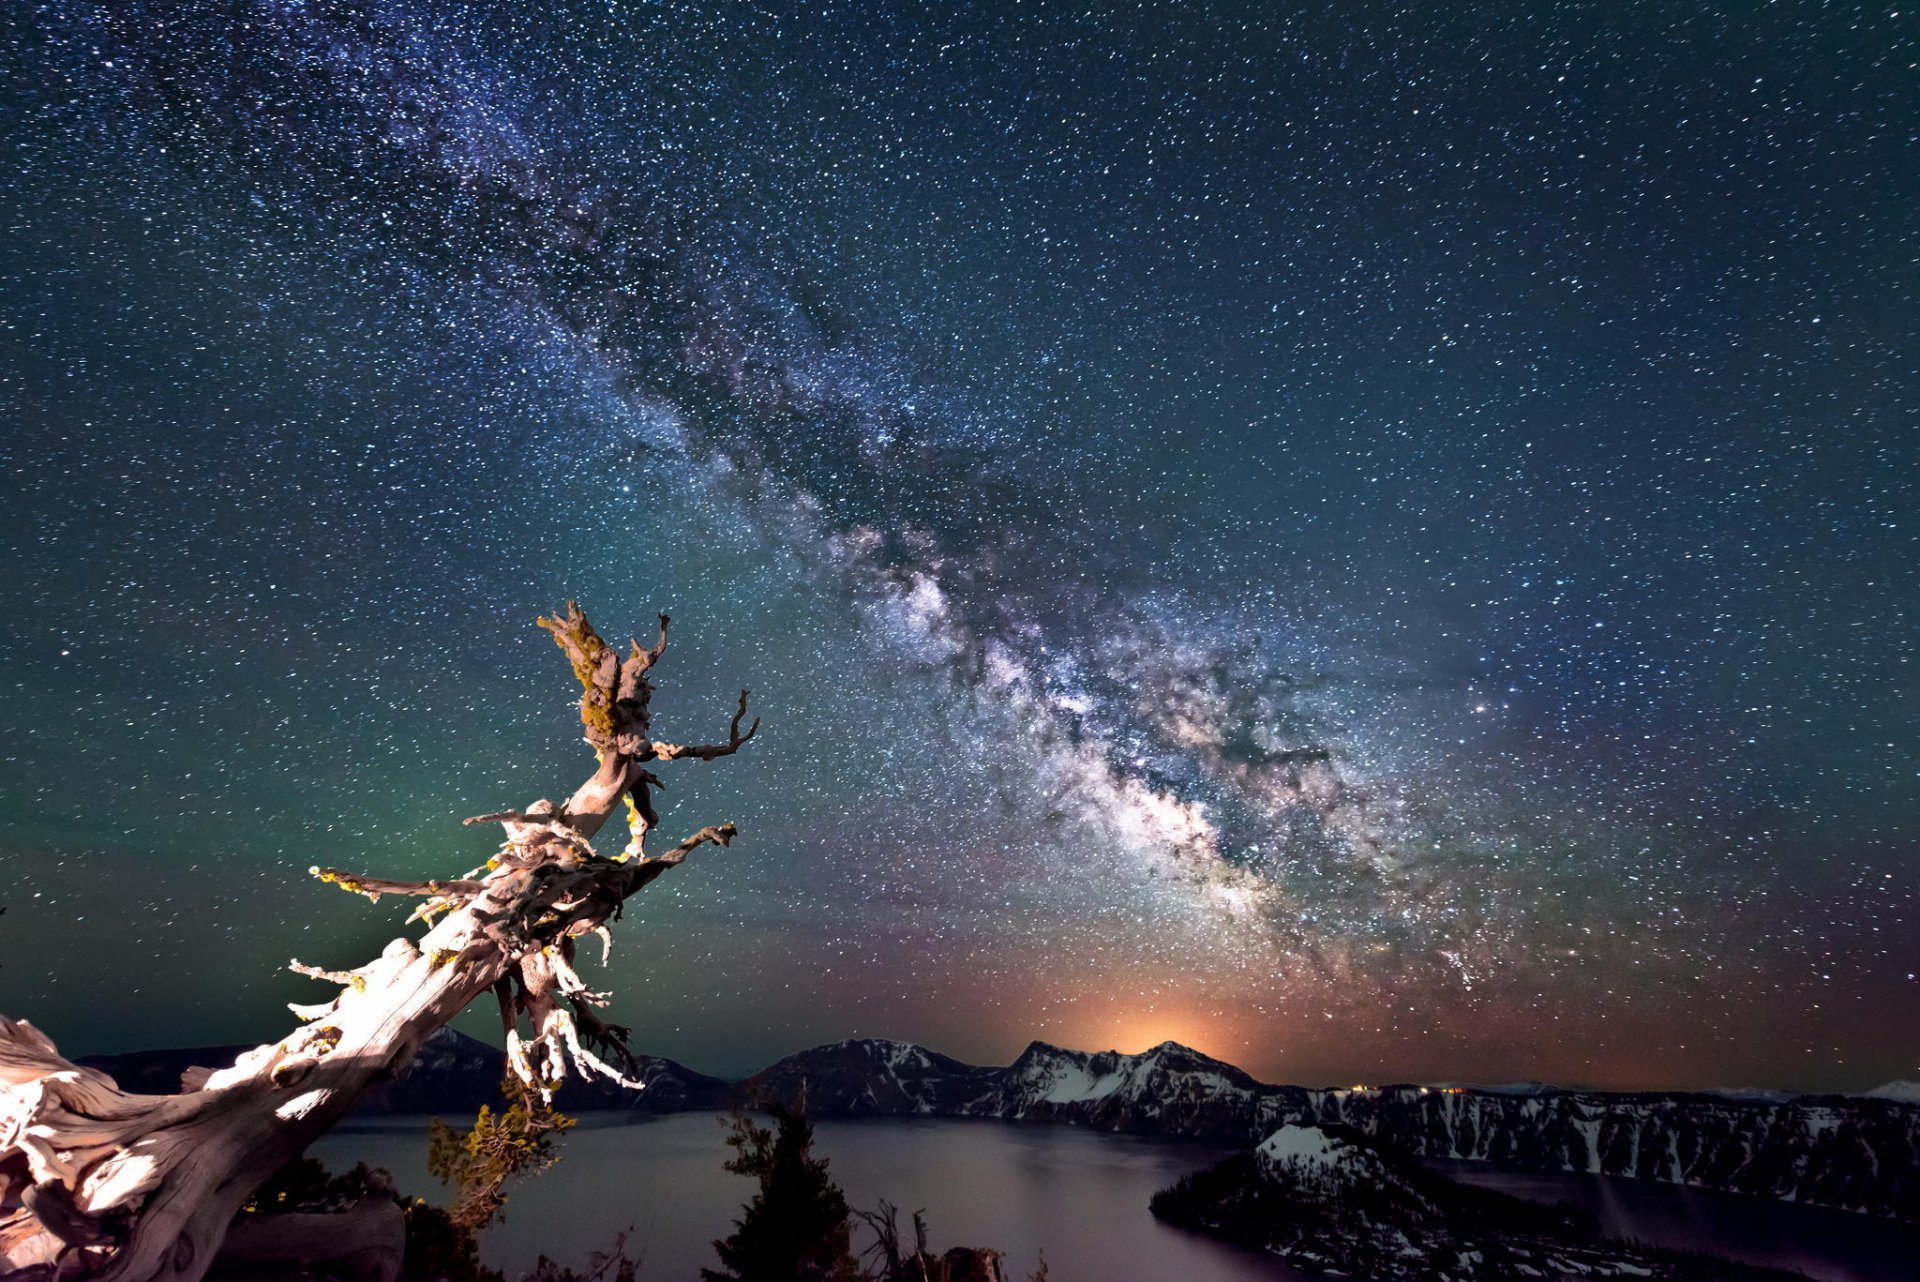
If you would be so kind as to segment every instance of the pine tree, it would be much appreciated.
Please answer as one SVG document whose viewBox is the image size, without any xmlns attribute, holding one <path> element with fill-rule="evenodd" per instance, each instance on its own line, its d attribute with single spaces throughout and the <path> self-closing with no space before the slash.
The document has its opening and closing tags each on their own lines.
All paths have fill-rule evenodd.
<svg viewBox="0 0 1920 1282">
<path fill-rule="evenodd" d="M 744 1113 L 735 1116 L 727 1143 L 735 1150 L 725 1169 L 758 1180 L 759 1188 L 729 1237 L 714 1242 L 723 1269 L 702 1269 L 702 1282 L 858 1282 L 862 1275 L 850 1249 L 850 1210 L 841 1189 L 829 1178 L 826 1161 L 811 1155 L 812 1125 L 806 1114 L 804 1092 L 793 1107 L 774 1102 L 765 1106 L 775 1123 L 774 1131 L 758 1125 Z"/>
</svg>

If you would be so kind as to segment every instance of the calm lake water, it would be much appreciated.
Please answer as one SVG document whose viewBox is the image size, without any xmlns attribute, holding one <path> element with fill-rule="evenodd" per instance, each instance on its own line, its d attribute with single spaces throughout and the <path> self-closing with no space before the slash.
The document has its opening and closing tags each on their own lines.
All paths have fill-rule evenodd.
<svg viewBox="0 0 1920 1282">
<path fill-rule="evenodd" d="M 1163 1225 L 1147 1211 L 1150 1196 L 1183 1174 L 1218 1161 L 1224 1149 L 1185 1142 L 1091 1133 L 1073 1127 L 943 1119 L 817 1121 L 815 1148 L 855 1208 L 873 1209 L 883 1197 L 902 1208 L 902 1219 L 925 1207 L 932 1247 L 991 1246 L 1006 1252 L 1009 1277 L 1025 1280 L 1044 1250 L 1053 1282 L 1303 1282 L 1310 1277 L 1278 1260 Z M 523 1182 L 510 1195 L 506 1219 L 483 1236 L 483 1257 L 511 1277 L 531 1267 L 541 1252 L 575 1264 L 630 1224 L 644 1282 L 695 1282 L 700 1268 L 717 1264 L 710 1241 L 727 1234 L 754 1186 L 721 1168 L 728 1155 L 721 1119 L 709 1114 L 678 1114 L 628 1125 L 580 1127 L 564 1136 L 560 1164 Z M 335 1131 L 309 1150 L 337 1172 L 360 1160 L 392 1170 L 401 1189 L 431 1198 L 442 1188 L 426 1174 L 423 1121 L 375 1130 Z M 856 1229 L 856 1251 L 872 1239 Z"/>
<path fill-rule="evenodd" d="M 1147 1210 L 1150 1195 L 1182 1174 L 1217 1161 L 1224 1149 L 1195 1143 L 1094 1133 L 1071 1127 L 944 1119 L 877 1119 L 817 1122 L 816 1146 L 855 1208 L 873 1209 L 883 1196 L 909 1214 L 924 1206 L 936 1250 L 955 1245 L 994 1246 L 1006 1252 L 1010 1278 L 1025 1279 L 1044 1249 L 1054 1282 L 1304 1282 L 1311 1277 L 1280 1262 L 1161 1224 Z M 751 1191 L 750 1181 L 726 1173 L 723 1121 L 710 1114 L 681 1114 L 629 1124 L 595 1125 L 591 1117 L 563 1139 L 561 1164 L 513 1191 L 506 1221 L 486 1231 L 482 1255 L 513 1278 L 543 1254 L 576 1264 L 628 1225 L 644 1282 L 693 1282 Z M 1796 1270 L 1823 1282 L 1910 1282 L 1920 1275 L 1920 1228 L 1835 1212 L 1617 1178 L 1503 1173 L 1472 1162 L 1441 1162 L 1434 1166 L 1457 1179 L 1546 1202 L 1569 1201 L 1589 1206 L 1613 1235 Z M 391 1123 L 328 1135 L 311 1151 L 338 1171 L 361 1159 L 392 1170 L 401 1189 L 433 1198 L 441 1188 L 425 1172 L 424 1119 L 394 1119 Z"/>
<path fill-rule="evenodd" d="M 1435 1160 L 1426 1164 L 1454 1179 L 1537 1201 L 1573 1203 L 1592 1209 L 1610 1234 L 1670 1248 L 1705 1252 L 1801 1273 L 1820 1282 L 1911 1282 L 1920 1276 L 1920 1227 L 1849 1213 L 1638 1180 L 1585 1175 L 1558 1175 L 1497 1171 L 1474 1161 Z"/>
</svg>

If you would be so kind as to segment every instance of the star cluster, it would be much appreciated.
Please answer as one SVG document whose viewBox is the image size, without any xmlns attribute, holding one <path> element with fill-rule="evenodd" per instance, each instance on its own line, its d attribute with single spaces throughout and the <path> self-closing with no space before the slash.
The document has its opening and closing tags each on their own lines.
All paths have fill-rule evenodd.
<svg viewBox="0 0 1920 1282">
<path fill-rule="evenodd" d="M 12 163 L 0 181 L 0 354 L 9 733 L 0 754 L 5 1006 L 88 1048 L 264 1036 L 297 989 L 278 959 L 374 947 L 394 925 L 299 883 L 309 862 L 423 876 L 473 862 L 452 817 L 560 791 L 579 770 L 563 674 L 528 619 L 572 594 L 615 632 L 666 608 L 682 621 L 659 706 L 676 727 L 723 721 L 731 688 L 751 684 L 767 718 L 751 753 L 675 782 L 669 823 L 738 819 L 742 845 L 649 892 L 615 976 L 647 1048 L 720 1072 L 850 1032 L 913 1037 L 957 1054 L 1002 1059 L 1029 1038 L 1126 1048 L 1176 1036 L 1274 1078 L 1549 1076 L 1608 1084 L 1863 1085 L 1919 1072 L 1915 459 L 1920 438 L 1920 46 L 1913 17 L 1874 6 L 877 5 L 481 4 L 244 0 L 235 5 L 45 3 L 5 33 Z"/>
</svg>

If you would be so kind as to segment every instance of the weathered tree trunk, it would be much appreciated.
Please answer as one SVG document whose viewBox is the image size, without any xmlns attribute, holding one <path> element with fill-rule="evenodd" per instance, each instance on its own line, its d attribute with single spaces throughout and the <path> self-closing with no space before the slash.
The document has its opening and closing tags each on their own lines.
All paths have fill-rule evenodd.
<svg viewBox="0 0 1920 1282">
<path fill-rule="evenodd" d="M 28 1269 L 44 1276 L 194 1282 L 212 1266 L 236 1214 L 260 1183 L 332 1125 L 367 1087 L 404 1069 L 431 1033 L 489 989 L 500 999 L 511 1065 L 531 1086 L 548 1095 L 573 1066 L 624 1081 L 625 1030 L 602 1022 L 593 1012 L 607 997 L 588 989 L 572 968 L 577 940 L 617 919 L 625 900 L 705 843 L 729 844 L 733 826 L 706 827 L 662 855 L 647 857 L 641 847 L 658 817 L 650 799 L 652 762 L 731 755 L 755 733 L 757 720 L 743 734 L 744 690 L 725 743 L 686 746 L 651 739 L 648 671 L 666 648 L 667 616 L 651 649 L 634 642 L 624 659 L 598 636 L 574 602 L 563 615 L 539 620 L 566 653 L 582 686 L 581 717 L 599 767 L 562 807 L 547 801 L 466 822 L 501 822 L 508 838 L 488 867 L 449 881 L 400 882 L 314 868 L 315 875 L 376 901 L 383 893 L 424 897 L 413 918 L 441 918 L 416 942 L 397 937 L 375 960 L 347 973 L 294 964 L 296 971 L 343 986 L 330 1002 L 293 1008 L 306 1024 L 276 1043 L 256 1047 L 220 1071 L 190 1070 L 178 1096 L 127 1095 L 102 1073 L 71 1064 L 32 1026 L 0 1017 L 0 1271 Z M 611 859 L 596 854 L 590 839 L 623 804 L 631 837 L 625 851 Z"/>
<path fill-rule="evenodd" d="M 368 1196 L 339 1213 L 295 1213 L 248 1217 L 235 1222 L 224 1240 L 213 1270 L 213 1282 L 285 1282 L 290 1277 L 325 1270 L 326 1274 L 359 1282 L 394 1282 L 403 1267 L 406 1225 L 404 1212 L 392 1197 Z"/>
</svg>

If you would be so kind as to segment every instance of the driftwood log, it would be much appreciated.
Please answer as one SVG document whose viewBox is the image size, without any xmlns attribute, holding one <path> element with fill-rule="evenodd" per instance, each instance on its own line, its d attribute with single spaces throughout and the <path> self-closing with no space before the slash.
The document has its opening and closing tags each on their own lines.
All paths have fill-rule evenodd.
<svg viewBox="0 0 1920 1282">
<path fill-rule="evenodd" d="M 580 715 L 598 767 L 562 806 L 548 801 L 467 821 L 502 824 L 507 839 L 487 866 L 448 881 L 400 882 L 316 867 L 314 875 L 376 902 L 382 894 L 420 898 L 412 918 L 430 923 L 420 939 L 396 938 L 372 962 L 344 972 L 292 963 L 299 973 L 340 987 L 328 1001 L 291 1008 L 305 1022 L 285 1038 L 243 1053 L 230 1067 L 188 1070 L 177 1096 L 123 1093 L 105 1074 L 70 1063 L 30 1024 L 0 1017 L 0 1276 L 194 1282 L 213 1268 L 258 1272 L 272 1256 L 275 1232 L 285 1239 L 287 1260 L 300 1258 L 317 1231 L 309 1217 L 289 1216 L 279 1230 L 250 1217 L 228 1260 L 220 1254 L 236 1215 L 258 1185 L 339 1119 L 366 1088 L 404 1069 L 431 1033 L 489 990 L 499 999 L 512 1069 L 545 1096 L 572 1070 L 624 1080 L 631 1066 L 624 1030 L 597 1017 L 608 996 L 590 989 L 573 968 L 577 943 L 619 918 L 624 901 L 705 844 L 729 845 L 734 826 L 705 827 L 663 853 L 648 856 L 643 845 L 660 818 L 651 800 L 654 763 L 730 756 L 753 736 L 759 721 L 742 730 L 748 695 L 743 690 L 725 742 L 689 745 L 652 739 L 649 672 L 667 647 L 667 615 L 651 647 L 634 642 L 625 656 L 601 639 L 575 603 L 540 623 L 564 650 L 581 685 Z M 387 1276 L 394 1220 L 359 1210 L 335 1218 L 334 1253 L 347 1256 L 366 1238 L 367 1277 Z M 598 855 L 591 841 L 611 817 L 624 809 L 629 841 L 617 856 Z"/>
</svg>

